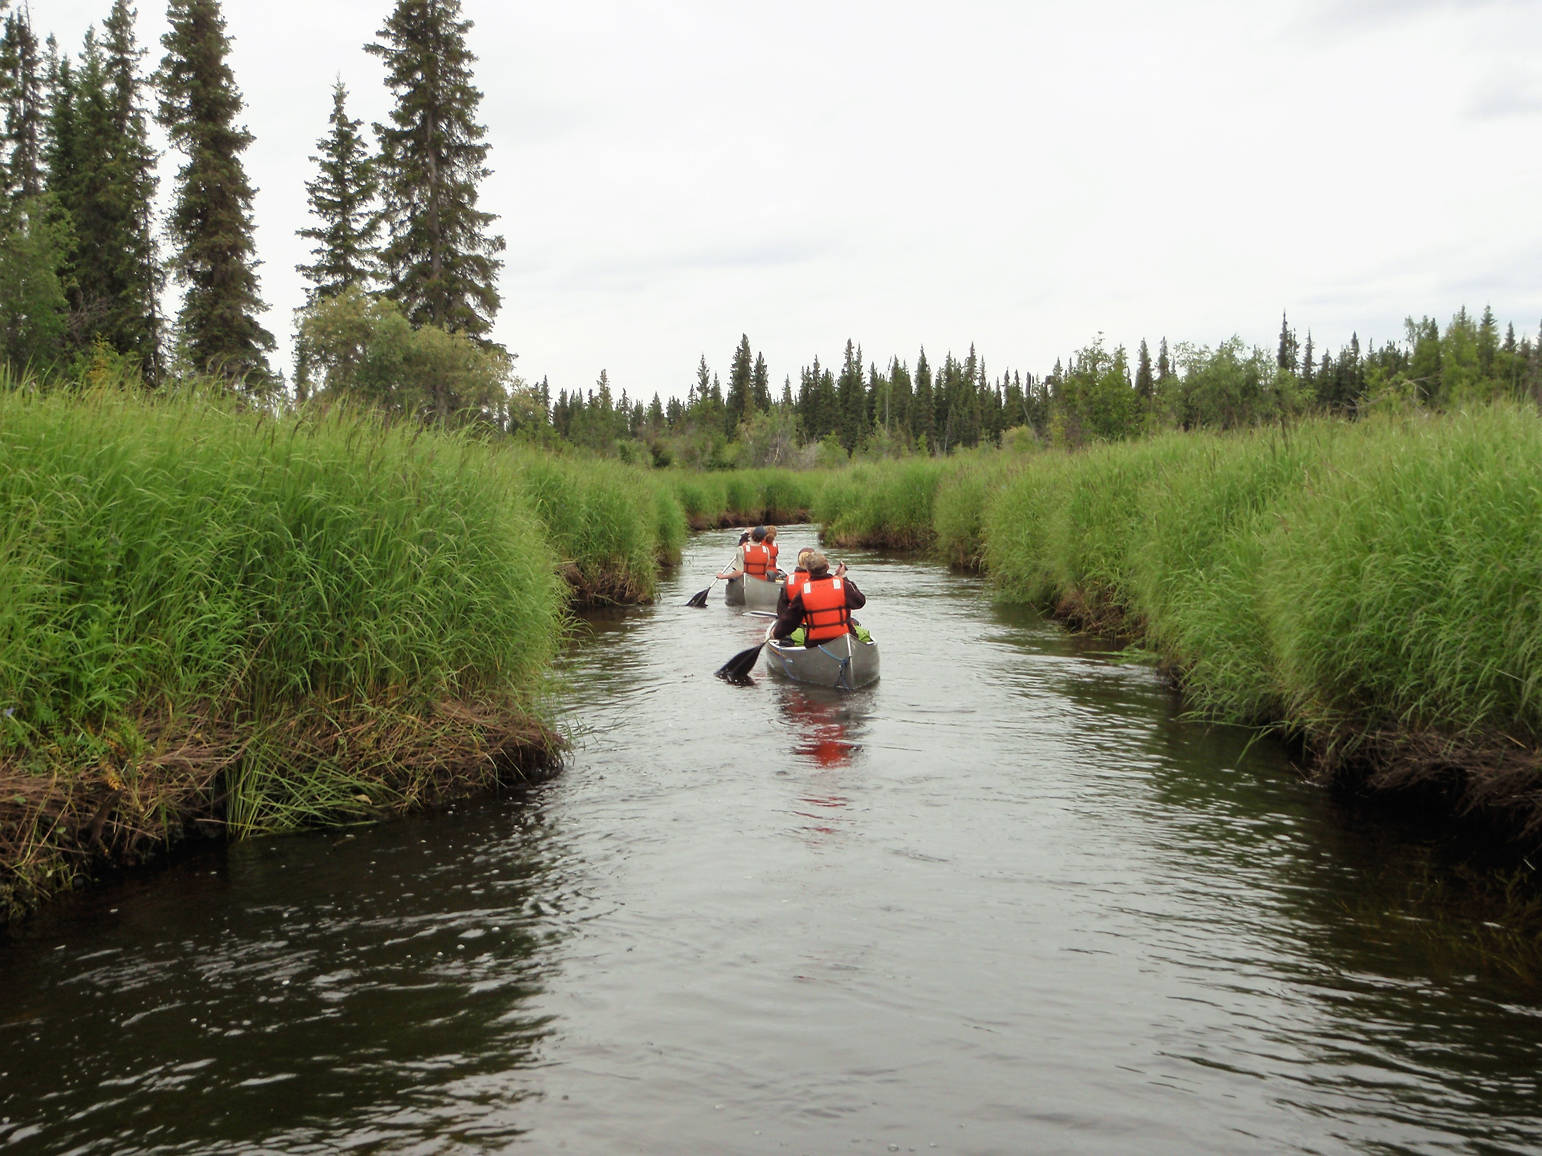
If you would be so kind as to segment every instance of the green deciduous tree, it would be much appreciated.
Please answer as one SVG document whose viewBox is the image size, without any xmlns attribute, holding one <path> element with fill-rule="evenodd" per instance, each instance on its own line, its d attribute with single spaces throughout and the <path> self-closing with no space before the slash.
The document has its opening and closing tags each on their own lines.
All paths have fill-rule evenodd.
<svg viewBox="0 0 1542 1156">
<path fill-rule="evenodd" d="M 488 348 L 462 334 L 449 334 L 433 326 L 412 326 L 397 304 L 385 298 L 350 287 L 302 311 L 298 339 L 312 372 L 317 396 L 363 401 L 389 414 L 422 421 L 438 421 L 446 405 L 455 424 L 484 421 L 503 426 L 533 422 L 538 408 L 544 422 L 544 405 L 512 376 L 509 358 L 500 350 Z"/>
</svg>

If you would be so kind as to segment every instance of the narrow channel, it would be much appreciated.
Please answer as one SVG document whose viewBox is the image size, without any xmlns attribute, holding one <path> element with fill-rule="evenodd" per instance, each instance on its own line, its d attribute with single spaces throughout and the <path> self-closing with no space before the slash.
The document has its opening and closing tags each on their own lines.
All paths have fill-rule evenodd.
<svg viewBox="0 0 1542 1156">
<path fill-rule="evenodd" d="M 563 665 L 562 714 L 576 741 L 563 773 L 539 789 L 376 827 L 189 851 L 167 867 L 66 899 L 0 942 L 0 1148 L 9 1153 L 293 1152 L 864 1153 L 1536 1152 L 1542 1141 L 1542 993 L 1417 901 L 1435 866 L 1424 844 L 1342 808 L 1295 773 L 1281 749 L 1244 732 L 1184 721 L 1181 704 L 1156 672 L 1028 612 L 995 606 L 982 583 L 931 563 L 857 551 L 841 554 L 870 602 L 860 616 L 882 647 L 881 680 L 852 694 L 796 686 L 757 668 L 749 686 L 725 683 L 712 672 L 762 635 L 767 620 L 724 605 L 719 582 L 702 610 L 684 605 L 733 551 L 733 532 L 699 533 L 655 605 L 590 615 Z M 806 525 L 781 531 L 784 558 L 815 537 Z"/>
</svg>

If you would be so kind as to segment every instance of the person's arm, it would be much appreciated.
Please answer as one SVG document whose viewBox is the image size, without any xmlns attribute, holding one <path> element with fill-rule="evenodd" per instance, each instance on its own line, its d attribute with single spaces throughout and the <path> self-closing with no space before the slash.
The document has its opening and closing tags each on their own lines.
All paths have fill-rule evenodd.
<svg viewBox="0 0 1542 1156">
<path fill-rule="evenodd" d="M 843 579 L 843 586 L 846 598 L 845 605 L 848 610 L 860 609 L 865 606 L 866 599 L 864 595 L 850 579 Z"/>
<path fill-rule="evenodd" d="M 716 576 L 721 579 L 731 579 L 736 578 L 744 574 L 744 548 L 740 546 L 736 552 L 732 570 L 725 572 L 721 572 Z"/>
<path fill-rule="evenodd" d="M 800 594 L 788 600 L 786 606 L 780 610 L 771 632 L 771 637 L 779 639 L 790 635 L 801 625 L 804 615 L 803 603 Z"/>
</svg>

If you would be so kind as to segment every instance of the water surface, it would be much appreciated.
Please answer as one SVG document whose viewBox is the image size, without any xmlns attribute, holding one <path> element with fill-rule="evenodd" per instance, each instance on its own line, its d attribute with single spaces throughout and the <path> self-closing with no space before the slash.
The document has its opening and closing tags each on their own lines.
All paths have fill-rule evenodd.
<svg viewBox="0 0 1542 1156">
<path fill-rule="evenodd" d="M 854 552 L 846 557 L 871 603 L 861 616 L 883 647 L 882 680 L 852 695 L 796 687 L 758 672 L 748 687 L 714 679 L 715 667 L 759 639 L 767 621 L 724 606 L 719 582 L 705 610 L 683 605 L 732 551 L 734 533 L 699 534 L 656 606 L 593 616 L 564 663 L 574 750 L 562 775 L 538 790 L 378 827 L 194 851 L 170 867 L 64 901 L 0 944 L 0 1144 L 6 1152 L 1144 1153 L 1542 1151 L 1542 999 L 1417 901 L 1418 882 L 1434 871 L 1427 848 L 1339 809 L 1264 741 L 1187 722 L 1159 675 L 1029 614 L 993 606 L 981 584 L 926 563 Z M 780 534 L 790 553 L 813 533 L 794 526 Z"/>
</svg>

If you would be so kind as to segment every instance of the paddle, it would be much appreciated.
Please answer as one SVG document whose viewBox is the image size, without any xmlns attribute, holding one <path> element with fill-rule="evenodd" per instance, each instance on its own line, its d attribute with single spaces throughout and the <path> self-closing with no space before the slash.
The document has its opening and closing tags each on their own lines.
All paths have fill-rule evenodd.
<svg viewBox="0 0 1542 1156">
<path fill-rule="evenodd" d="M 690 607 L 702 608 L 706 606 L 708 595 L 712 587 L 721 575 L 715 575 L 713 580 L 708 587 L 695 594 L 687 601 L 686 605 Z M 728 565 L 732 565 L 738 555 L 730 559 Z"/>
<path fill-rule="evenodd" d="M 765 639 L 759 644 L 738 653 L 716 671 L 716 675 L 729 681 L 742 682 L 746 680 L 763 648 L 771 639 L 772 627 L 768 626 Z"/>
<path fill-rule="evenodd" d="M 730 681 L 746 681 L 767 641 L 764 641 L 758 645 L 740 652 L 718 669 L 717 676 Z"/>
</svg>

